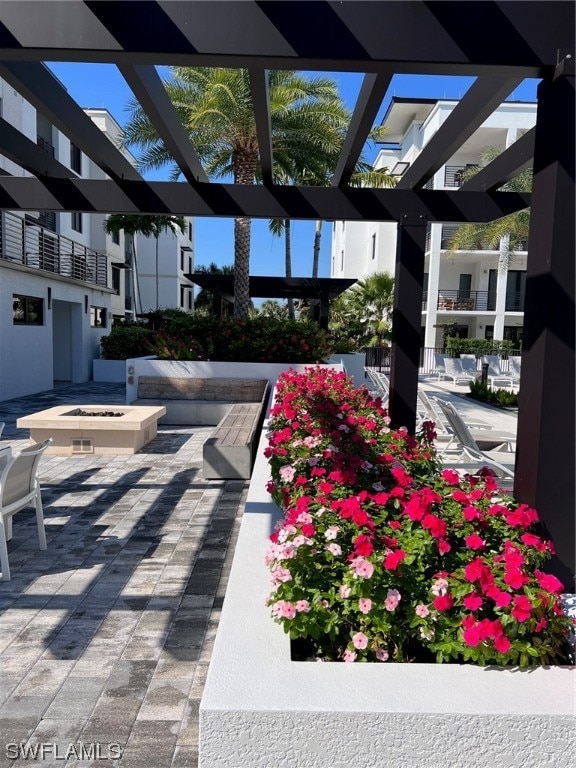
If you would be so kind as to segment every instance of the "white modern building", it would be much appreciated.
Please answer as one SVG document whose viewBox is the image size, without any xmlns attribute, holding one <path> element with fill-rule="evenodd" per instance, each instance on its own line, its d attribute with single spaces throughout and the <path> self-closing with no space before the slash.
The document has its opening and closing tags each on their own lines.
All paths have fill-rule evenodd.
<svg viewBox="0 0 576 768">
<path fill-rule="evenodd" d="M 159 237 L 158 272 L 147 264 L 146 251 L 150 252 L 155 263 L 156 242 L 137 237 L 136 252 L 141 248 L 144 276 L 140 280 L 127 265 L 125 238 L 105 235 L 103 215 L 82 213 L 16 212 L 5 210 L 0 213 L 0 401 L 53 388 L 56 382 L 85 382 L 92 378 L 92 361 L 100 355 L 100 338 L 109 333 L 113 319 L 133 319 L 137 313 L 156 308 L 156 284 L 160 306 L 192 309 L 192 285 L 183 275 L 191 269 L 193 226 L 189 219 L 185 234 Z M 106 177 L 99 168 L 14 89 L 0 78 L 0 117 L 59 162 L 81 177 L 97 179 Z M 106 110 L 86 110 L 90 116 L 115 144 L 121 143 L 121 129 Z M 27 172 L 4 156 L 0 156 L 0 175 L 28 176 Z"/>
<path fill-rule="evenodd" d="M 458 335 L 471 338 L 506 339 L 518 344 L 522 341 L 523 313 L 527 251 L 517 251 L 509 254 L 507 270 L 499 269 L 500 251 L 484 250 L 447 253 L 447 245 L 456 225 L 447 222 L 429 224 L 426 244 L 424 296 L 422 310 L 422 342 L 425 347 L 442 347 L 443 326 L 455 323 Z M 391 172 L 400 174 L 407 169 L 457 104 L 454 100 L 394 98 L 382 122 L 388 130 L 386 140 L 375 161 L 375 168 L 387 167 Z M 395 273 L 396 223 L 350 222 L 339 221 L 333 223 L 331 276 L 364 278 L 375 272 Z M 492 146 L 504 150 L 536 124 L 536 103 L 510 101 L 504 103 L 492 114 L 447 163 L 438 170 L 426 186 L 430 189 L 452 189 L 462 185 L 462 174 L 468 166 L 480 164 L 484 152 Z"/>
</svg>

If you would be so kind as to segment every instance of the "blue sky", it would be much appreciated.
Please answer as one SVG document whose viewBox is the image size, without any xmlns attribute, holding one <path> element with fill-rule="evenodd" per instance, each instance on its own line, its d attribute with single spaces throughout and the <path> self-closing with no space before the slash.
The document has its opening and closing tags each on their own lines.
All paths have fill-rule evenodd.
<svg viewBox="0 0 576 768">
<path fill-rule="evenodd" d="M 127 119 L 126 104 L 133 95 L 115 65 L 100 64 L 50 63 L 50 68 L 66 87 L 73 98 L 84 108 L 106 108 L 121 126 Z M 409 75 L 396 75 L 378 114 L 377 123 L 381 121 L 392 96 L 420 98 L 462 98 L 474 78 Z M 207 265 L 212 261 L 219 265 L 233 264 L 233 220 L 199 217 L 196 221 L 195 265 Z M 267 222 L 255 219 L 252 224 L 251 275 L 283 275 L 284 255 L 282 238 L 275 237 L 269 232 Z M 293 275 L 310 277 L 312 268 L 312 252 L 315 222 L 295 221 L 292 227 L 292 243 Z M 363 76 L 356 73 L 328 73 L 338 81 L 341 95 L 349 108 L 353 109 Z M 330 276 L 330 224 L 324 223 L 320 261 L 320 276 Z M 537 81 L 527 80 L 508 97 L 514 100 L 535 101 Z M 371 161 L 376 157 L 377 147 L 366 147 L 366 158 Z M 166 174 L 156 173 L 149 178 L 168 179 L 168 168 Z"/>
</svg>

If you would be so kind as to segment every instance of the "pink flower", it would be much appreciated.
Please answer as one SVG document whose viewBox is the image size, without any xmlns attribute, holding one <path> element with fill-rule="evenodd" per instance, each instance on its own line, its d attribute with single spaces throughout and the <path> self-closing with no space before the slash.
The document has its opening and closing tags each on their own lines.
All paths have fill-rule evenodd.
<svg viewBox="0 0 576 768">
<path fill-rule="evenodd" d="M 325 538 L 329 540 L 333 540 L 337 538 L 338 533 L 340 529 L 338 526 L 331 526 L 326 529 L 325 534 Z"/>
<path fill-rule="evenodd" d="M 481 596 L 477 592 L 473 592 L 468 594 L 464 597 L 462 602 L 467 609 L 474 611 L 478 610 L 482 605 L 483 601 Z"/>
<path fill-rule="evenodd" d="M 389 611 L 394 611 L 398 605 L 400 601 L 401 597 L 400 593 L 395 589 L 389 589 L 385 601 L 385 608 Z"/>
<path fill-rule="evenodd" d="M 537 570 L 535 572 L 536 578 L 540 586 L 545 590 L 554 594 L 560 594 L 563 590 L 563 584 L 553 575 Z"/>
<path fill-rule="evenodd" d="M 346 649 L 344 652 L 342 657 L 344 662 L 349 663 L 353 662 L 357 659 L 357 654 L 353 651 Z"/>
<path fill-rule="evenodd" d="M 428 608 L 425 604 L 418 604 L 415 609 L 415 614 L 422 618 L 426 618 L 429 614 L 430 612 Z"/>
<path fill-rule="evenodd" d="M 294 605 L 288 601 L 277 601 L 272 607 L 272 614 L 274 617 L 291 619 L 295 618 L 296 614 L 296 609 Z"/>
<path fill-rule="evenodd" d="M 286 582 L 292 580 L 292 575 L 290 571 L 279 566 L 272 571 L 272 578 L 275 583 L 282 582 Z"/>
<path fill-rule="evenodd" d="M 331 554 L 335 556 L 339 556 L 342 554 L 342 550 L 339 544 L 332 542 L 326 546 L 326 550 L 328 550 Z"/>
<path fill-rule="evenodd" d="M 507 592 L 499 590 L 498 587 L 495 586 L 490 588 L 487 592 L 487 596 L 494 600 L 496 607 L 505 607 L 509 605 L 512 599 L 511 595 Z"/>
<path fill-rule="evenodd" d="M 464 630 L 463 635 L 464 640 L 467 645 L 471 647 L 475 647 L 480 643 L 481 639 L 480 633 L 477 625 L 472 625 Z"/>
<path fill-rule="evenodd" d="M 519 595 L 514 598 L 514 606 L 511 612 L 515 619 L 521 623 L 529 619 L 531 614 L 531 611 L 533 607 L 529 599 L 524 595 Z"/>
<path fill-rule="evenodd" d="M 446 594 L 449 585 L 448 581 L 444 578 L 438 578 L 433 584 L 431 590 L 433 594 L 437 596 Z"/>
<path fill-rule="evenodd" d="M 437 610 L 442 612 L 450 609 L 453 605 L 454 601 L 451 595 L 448 594 L 444 595 L 440 595 L 434 598 L 433 605 Z"/>
<path fill-rule="evenodd" d="M 511 646 L 511 644 L 507 637 L 502 634 L 494 638 L 494 647 L 498 652 L 503 654 L 507 653 Z"/>
<path fill-rule="evenodd" d="M 308 601 L 306 600 L 300 600 L 296 602 L 295 607 L 297 612 L 301 612 L 308 613 L 310 610 L 310 606 Z"/>
<path fill-rule="evenodd" d="M 400 563 L 405 559 L 406 553 L 402 550 L 396 550 L 396 551 L 388 553 L 385 558 L 383 563 L 384 567 L 388 570 L 396 570 Z"/>
<path fill-rule="evenodd" d="M 371 611 L 372 607 L 372 600 L 368 598 L 359 598 L 359 609 L 362 613 L 367 614 Z"/>
<path fill-rule="evenodd" d="M 296 473 L 295 468 L 289 465 L 287 465 L 280 468 L 280 475 L 282 479 L 286 482 L 290 482 L 293 480 Z"/>
<path fill-rule="evenodd" d="M 384 649 L 377 649 L 375 652 L 376 659 L 382 662 L 386 662 L 387 661 L 389 657 L 389 652 Z"/>
<path fill-rule="evenodd" d="M 352 641 L 355 648 L 359 650 L 362 650 L 366 648 L 368 644 L 368 638 L 363 632 L 358 632 L 352 636 Z"/>
<path fill-rule="evenodd" d="M 447 525 L 445 521 L 432 514 L 426 514 L 422 520 L 422 526 L 427 529 L 434 538 L 444 538 L 447 531 Z"/>
<path fill-rule="evenodd" d="M 457 472 L 450 470 L 446 469 L 442 471 L 441 475 L 444 480 L 447 484 L 452 486 L 456 485 L 460 482 L 460 478 Z"/>
<path fill-rule="evenodd" d="M 485 545 L 484 541 L 481 537 L 476 534 L 473 534 L 466 537 L 465 540 L 466 546 L 474 550 L 483 549 Z"/>
<path fill-rule="evenodd" d="M 351 592 L 351 588 L 348 586 L 344 584 L 340 586 L 339 591 L 339 595 L 341 599 L 346 599 L 350 596 Z"/>
<path fill-rule="evenodd" d="M 353 570 L 355 576 L 368 579 L 372 577 L 374 571 L 374 567 L 371 562 L 362 557 L 355 557 L 351 562 L 351 566 Z"/>
<path fill-rule="evenodd" d="M 520 570 L 516 569 L 510 569 L 506 571 L 504 578 L 504 582 L 508 585 L 513 589 L 520 589 L 523 585 L 529 581 L 528 577 L 524 576 Z"/>
</svg>

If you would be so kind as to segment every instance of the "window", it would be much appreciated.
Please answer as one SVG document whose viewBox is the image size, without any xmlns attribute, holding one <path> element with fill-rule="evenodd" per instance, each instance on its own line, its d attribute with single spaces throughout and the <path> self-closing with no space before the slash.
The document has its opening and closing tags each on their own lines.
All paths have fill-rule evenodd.
<svg viewBox="0 0 576 768">
<path fill-rule="evenodd" d="M 458 299 L 470 299 L 471 292 L 472 275 L 470 274 L 461 273 L 459 276 L 459 282 Z"/>
<path fill-rule="evenodd" d="M 106 308 L 99 307 L 95 306 L 90 306 L 90 323 L 91 327 L 102 328 L 106 328 Z"/>
<path fill-rule="evenodd" d="M 77 232 L 82 233 L 82 214 L 78 212 L 72 212 L 71 215 L 71 229 Z"/>
<path fill-rule="evenodd" d="M 70 166 L 72 170 L 81 175 L 82 169 L 81 150 L 72 142 L 70 142 Z"/>
<path fill-rule="evenodd" d="M 188 240 L 191 241 L 192 241 L 193 237 L 193 232 L 192 221 L 188 222 Z"/>
<path fill-rule="evenodd" d="M 192 297 L 192 291 L 190 288 L 188 291 L 188 307 L 186 307 L 190 310 L 192 310 L 193 306 Z"/>
<path fill-rule="evenodd" d="M 185 269 L 185 254 L 183 249 L 181 249 L 180 252 L 180 269 L 183 273 Z"/>
<path fill-rule="evenodd" d="M 120 294 L 121 279 L 120 275 L 121 271 L 119 267 L 113 265 L 111 274 L 112 278 L 112 287 L 116 294 Z"/>
<path fill-rule="evenodd" d="M 22 325 L 43 325 L 44 303 L 42 298 L 19 295 L 13 295 L 13 324 Z"/>
<path fill-rule="evenodd" d="M 376 251 L 376 233 L 372 233 L 371 253 L 371 259 L 375 261 Z"/>
<path fill-rule="evenodd" d="M 181 285 L 180 288 L 180 306 L 181 308 L 185 308 L 185 287 Z"/>
<path fill-rule="evenodd" d="M 114 231 L 111 235 L 112 242 L 117 245 L 121 244 L 120 243 L 120 235 L 119 231 Z"/>
</svg>

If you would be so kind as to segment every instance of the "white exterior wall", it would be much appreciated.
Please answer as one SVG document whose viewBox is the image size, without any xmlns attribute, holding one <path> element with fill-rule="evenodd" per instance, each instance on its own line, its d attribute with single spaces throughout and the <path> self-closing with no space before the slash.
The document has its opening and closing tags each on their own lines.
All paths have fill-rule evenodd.
<svg viewBox="0 0 576 768">
<path fill-rule="evenodd" d="M 432 224 L 430 242 L 433 250 L 427 253 L 428 291 L 428 304 L 421 319 L 425 330 L 425 346 L 440 346 L 442 342 L 442 324 L 453 321 L 468 328 L 468 336 L 484 338 L 486 325 L 495 327 L 495 338 L 501 338 L 504 326 L 523 326 L 523 312 L 505 312 L 505 282 L 500 279 L 499 311 L 462 313 L 439 311 L 437 305 L 438 290 L 442 295 L 442 290 L 458 290 L 460 273 L 472 274 L 471 291 L 488 291 L 488 271 L 498 268 L 498 252 L 478 251 L 473 253 L 450 255 L 440 249 L 440 224 Z M 395 273 L 396 223 L 350 222 L 335 222 L 332 244 L 332 276 L 364 278 L 377 271 Z M 502 105 L 482 125 L 456 154 L 447 162 L 446 166 L 462 166 L 479 163 L 483 152 L 489 147 L 496 146 L 503 150 L 535 125 L 537 104 L 509 102 Z M 455 107 L 457 101 L 440 101 L 431 106 L 426 118 L 407 123 L 400 145 L 382 147 L 374 163 L 375 168 L 387 167 L 391 171 L 397 161 L 413 162 Z M 511 254 L 509 269 L 526 270 L 526 253 Z M 445 166 L 433 175 L 434 189 L 445 189 Z M 376 231 L 376 259 L 369 258 L 371 238 Z M 415 102 L 415 114 L 419 105 Z"/>
</svg>

